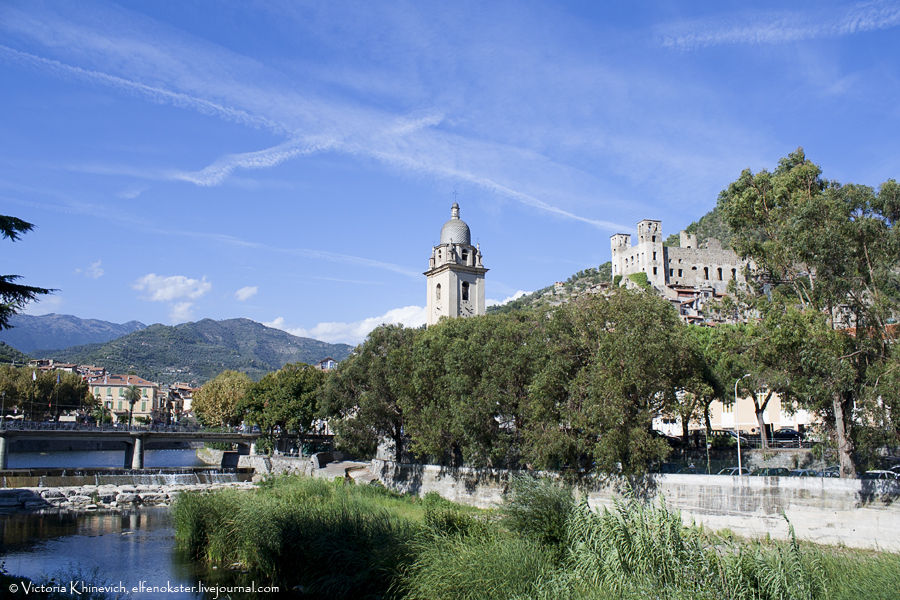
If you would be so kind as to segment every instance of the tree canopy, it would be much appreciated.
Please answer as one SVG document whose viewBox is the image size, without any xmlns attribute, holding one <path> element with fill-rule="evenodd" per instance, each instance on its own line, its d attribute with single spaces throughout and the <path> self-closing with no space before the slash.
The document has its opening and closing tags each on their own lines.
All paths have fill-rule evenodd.
<svg viewBox="0 0 900 600">
<path fill-rule="evenodd" d="M 235 371 L 224 371 L 215 378 L 205 384 L 193 396 L 192 407 L 194 411 L 205 423 L 224 427 L 235 424 L 241 418 L 237 407 L 253 383 L 246 374 Z"/>
<path fill-rule="evenodd" d="M 10 328 L 9 321 L 10 317 L 20 312 L 28 302 L 36 300 L 39 296 L 49 294 L 57 290 L 23 285 L 15 282 L 21 279 L 21 275 L 0 275 L 0 330 Z M 33 224 L 24 221 L 15 217 L 0 215 L 0 234 L 2 238 L 17 241 L 21 235 L 33 230 Z"/>
<path fill-rule="evenodd" d="M 900 210 L 900 186 L 892 179 L 877 188 L 825 180 L 820 167 L 806 158 L 802 148 L 780 160 L 776 170 L 756 173 L 747 170 L 720 195 L 718 207 L 733 233 L 732 246 L 741 256 L 752 260 L 748 273 L 757 293 L 749 302 L 760 315 L 782 378 L 789 379 L 795 396 L 825 419 L 835 436 L 843 477 L 854 476 L 854 431 L 866 409 L 898 402 L 895 396 L 886 395 L 898 359 L 892 351 L 895 319 L 900 299 L 900 233 L 895 226 Z"/>
</svg>

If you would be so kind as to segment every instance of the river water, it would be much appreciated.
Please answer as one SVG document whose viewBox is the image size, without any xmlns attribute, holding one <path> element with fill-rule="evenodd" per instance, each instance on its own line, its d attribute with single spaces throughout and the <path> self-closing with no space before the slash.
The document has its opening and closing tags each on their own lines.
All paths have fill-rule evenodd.
<svg viewBox="0 0 900 600">
<path fill-rule="evenodd" d="M 112 593 L 110 597 L 150 599 L 237 598 L 272 598 L 273 594 L 200 591 L 200 586 L 232 586 L 254 584 L 249 576 L 210 570 L 175 550 L 175 530 L 170 508 L 160 507 L 133 510 L 128 512 L 69 512 L 64 510 L 48 512 L 0 514 L 0 560 L 8 573 L 41 581 L 52 578 L 67 585 L 74 581 L 77 589 L 84 585 L 108 585 L 127 591 Z M 10 453 L 9 468 L 79 468 L 122 467 L 122 452 L 80 451 L 41 453 Z M 204 466 L 192 450 L 148 450 L 145 454 L 145 467 L 185 467 Z M 141 585 L 165 589 L 148 591 Z M 1 599 L 7 590 L 0 590 Z M 266 584 L 257 580 L 256 586 Z"/>
</svg>

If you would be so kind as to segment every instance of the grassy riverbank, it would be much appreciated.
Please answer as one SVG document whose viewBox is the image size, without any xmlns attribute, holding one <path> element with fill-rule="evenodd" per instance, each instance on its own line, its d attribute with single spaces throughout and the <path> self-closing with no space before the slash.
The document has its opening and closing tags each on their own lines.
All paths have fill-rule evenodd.
<svg viewBox="0 0 900 600">
<path fill-rule="evenodd" d="M 679 514 L 633 502 L 621 503 L 614 511 L 599 513 L 576 501 L 570 490 L 528 479 L 514 480 L 506 505 L 498 511 L 480 511 L 448 502 L 433 493 L 422 499 L 399 495 L 381 487 L 348 485 L 311 478 L 278 478 L 249 493 L 225 491 L 207 495 L 183 494 L 175 504 L 177 542 L 198 559 L 225 565 L 239 563 L 253 573 L 289 588 L 300 585 L 310 598 L 483 599 L 620 599 L 645 598 L 701 600 L 727 598 L 763 600 L 812 599 L 894 599 L 900 586 L 900 555 L 857 551 L 790 542 L 741 540 L 682 525 Z"/>
</svg>

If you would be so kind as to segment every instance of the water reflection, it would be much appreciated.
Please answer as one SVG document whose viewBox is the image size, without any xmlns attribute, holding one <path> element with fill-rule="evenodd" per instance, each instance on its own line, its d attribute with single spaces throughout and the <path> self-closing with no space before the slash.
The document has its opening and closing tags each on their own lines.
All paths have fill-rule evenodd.
<svg viewBox="0 0 900 600">
<path fill-rule="evenodd" d="M 251 585 L 254 581 L 253 576 L 230 572 L 225 569 L 209 570 L 203 564 L 192 562 L 185 553 L 175 551 L 174 524 L 170 510 L 165 508 L 149 508 L 129 512 L 81 513 L 58 512 L 50 514 L 14 514 L 0 515 L 0 558 L 8 572 L 39 580 L 53 576 L 58 581 L 80 581 L 84 576 L 92 580 L 84 583 L 91 585 L 120 585 L 128 589 L 130 598 L 160 598 L 160 594 L 133 588 L 148 587 L 183 587 L 198 589 L 200 585 Z M 164 594 L 165 599 L 212 598 L 214 594 L 181 591 Z M 273 594 L 231 594 L 232 598 L 273 598 Z M 256 579 L 256 586 L 266 585 L 264 581 Z"/>
</svg>

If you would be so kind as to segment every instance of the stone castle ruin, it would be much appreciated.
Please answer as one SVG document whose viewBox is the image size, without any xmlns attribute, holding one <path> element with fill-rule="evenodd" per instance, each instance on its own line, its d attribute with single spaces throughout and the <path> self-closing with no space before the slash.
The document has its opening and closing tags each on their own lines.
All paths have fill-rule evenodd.
<svg viewBox="0 0 900 600">
<path fill-rule="evenodd" d="M 664 238 L 660 220 L 644 219 L 637 224 L 637 245 L 631 246 L 631 234 L 619 233 L 611 236 L 612 266 L 612 277 L 621 276 L 619 285 L 635 286 L 639 284 L 631 276 L 641 273 L 646 274 L 647 282 L 666 297 L 674 301 L 708 298 L 725 294 L 730 281 L 734 280 L 739 284 L 746 284 L 743 272 L 746 262 L 731 250 L 722 248 L 720 242 L 713 237 L 708 240 L 705 248 L 698 247 L 696 235 L 682 230 L 680 234 L 680 247 L 668 247 L 663 245 Z"/>
</svg>

